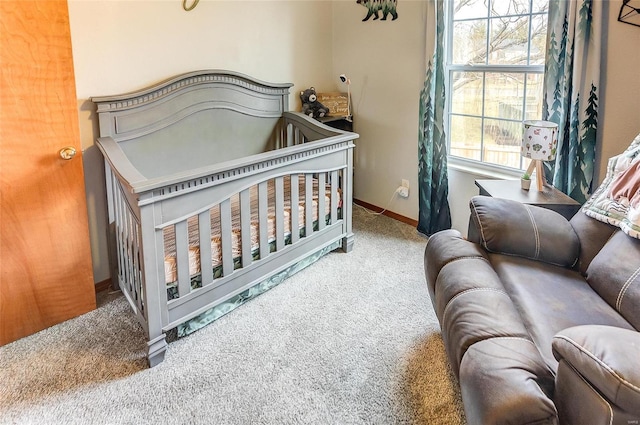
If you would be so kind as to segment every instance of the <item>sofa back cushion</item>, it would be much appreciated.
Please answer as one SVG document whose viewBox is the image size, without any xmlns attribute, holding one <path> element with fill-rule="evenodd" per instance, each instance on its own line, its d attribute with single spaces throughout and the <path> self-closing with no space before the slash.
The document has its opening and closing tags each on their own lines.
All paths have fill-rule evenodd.
<svg viewBox="0 0 640 425">
<path fill-rule="evenodd" d="M 578 269 L 581 274 L 585 275 L 588 267 L 593 259 L 612 236 L 618 230 L 620 229 L 611 225 L 597 220 L 588 216 L 584 212 L 580 211 L 573 216 L 570 223 L 578 237 L 580 243 L 580 247 L 578 263 Z"/>
<path fill-rule="evenodd" d="M 481 245 L 490 252 L 523 257 L 565 267 L 572 267 L 578 262 L 579 240 L 572 226 L 563 216 L 551 210 L 506 199 L 495 198 L 484 196 L 473 196 L 470 201 L 471 219 L 478 231 Z"/>
<path fill-rule="evenodd" d="M 605 301 L 619 312 L 636 330 L 640 329 L 640 240 L 630 237 L 621 231 L 617 231 L 593 259 L 587 269 L 586 278 L 589 284 Z"/>
</svg>

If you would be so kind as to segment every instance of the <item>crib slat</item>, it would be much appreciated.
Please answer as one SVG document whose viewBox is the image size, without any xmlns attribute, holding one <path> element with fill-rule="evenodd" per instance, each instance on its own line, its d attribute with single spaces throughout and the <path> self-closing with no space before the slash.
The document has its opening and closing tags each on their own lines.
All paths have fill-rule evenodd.
<svg viewBox="0 0 640 425">
<path fill-rule="evenodd" d="M 290 184 L 291 193 L 290 204 L 291 232 L 291 241 L 294 245 L 299 239 L 300 234 L 299 211 L 299 178 L 298 174 L 294 174 L 290 176 L 291 181 Z"/>
<path fill-rule="evenodd" d="M 337 215 L 338 204 L 339 200 L 337 191 L 338 189 L 338 181 L 339 183 L 338 171 L 333 171 L 330 178 L 331 180 L 331 224 L 337 223 L 338 213 Z"/>
<path fill-rule="evenodd" d="M 138 292 L 140 287 L 142 287 L 140 269 L 141 271 L 140 262 L 140 236 L 138 222 L 132 217 L 134 228 L 133 226 L 132 243 L 132 254 L 131 261 L 133 276 L 133 283 Z"/>
<path fill-rule="evenodd" d="M 123 270 L 123 260 L 122 251 L 123 247 L 121 225 L 122 227 L 121 208 L 121 196 L 114 177 L 114 184 L 116 189 L 114 195 L 114 215 L 116 238 L 116 247 L 118 267 L 118 274 L 123 282 L 124 281 Z"/>
<path fill-rule="evenodd" d="M 130 222 L 126 205 L 123 201 L 122 203 L 122 226 L 123 248 L 123 265 L 125 273 L 125 277 L 127 281 L 130 288 L 134 288 L 132 279 L 131 270 L 129 262 L 130 254 L 130 241 L 129 236 Z"/>
<path fill-rule="evenodd" d="M 188 232 L 186 219 L 175 225 L 176 260 L 178 280 L 178 295 L 181 297 L 188 294 L 190 290 L 189 261 Z"/>
<path fill-rule="evenodd" d="M 250 190 L 248 189 L 240 192 L 240 210 L 241 224 L 242 254 L 242 267 L 248 267 L 252 262 L 252 256 L 251 219 Z"/>
<path fill-rule="evenodd" d="M 326 201 L 325 197 L 326 193 L 326 173 L 319 173 L 318 178 L 318 230 L 323 230 L 326 225 L 326 213 L 325 209 Z"/>
<path fill-rule="evenodd" d="M 130 244 L 131 242 L 131 256 L 129 260 L 131 265 L 132 280 L 132 284 L 135 289 L 136 299 L 142 306 L 142 281 L 140 259 L 141 258 L 140 249 L 141 243 L 139 222 L 130 210 L 127 211 L 131 219 L 132 226 Z"/>
<path fill-rule="evenodd" d="M 118 274 L 121 278 L 121 282 L 125 282 L 124 278 L 123 259 L 123 237 L 121 228 L 122 224 L 121 205 L 121 198 L 117 188 L 114 198 L 114 215 L 116 238 L 116 247 L 118 267 Z"/>
<path fill-rule="evenodd" d="M 279 133 L 280 139 L 280 148 L 284 148 L 288 146 L 287 144 L 288 140 L 287 135 L 287 125 L 283 120 L 279 127 L 280 131 L 280 135 Z"/>
<path fill-rule="evenodd" d="M 126 216 L 125 213 L 126 206 L 125 206 L 122 194 L 118 191 L 117 202 L 117 221 L 119 236 L 118 247 L 120 270 L 120 274 L 129 292 L 132 292 L 132 285 L 128 274 L 129 270 L 126 264 L 127 252 Z"/>
<path fill-rule="evenodd" d="M 267 182 L 261 182 L 258 186 L 259 230 L 260 259 L 263 259 L 267 257 L 269 253 L 268 232 L 268 199 Z"/>
<path fill-rule="evenodd" d="M 117 227 L 115 210 L 115 202 L 117 187 L 114 181 L 115 177 L 109 163 L 105 158 L 104 163 L 107 201 L 108 233 L 108 237 L 110 241 L 117 241 Z M 117 247 L 117 243 L 108 243 L 109 265 L 109 272 L 110 270 L 112 284 L 120 285 L 117 277 L 119 276 Z"/>
<path fill-rule="evenodd" d="M 313 232 L 313 178 L 312 174 L 306 174 L 305 177 L 305 236 L 310 236 Z"/>
<path fill-rule="evenodd" d="M 126 201 L 121 185 L 117 179 L 113 176 L 114 200 L 114 213 L 117 238 L 117 252 L 118 256 L 117 260 L 119 265 L 118 275 L 121 280 L 121 286 L 123 290 L 127 292 L 133 302 L 135 302 L 141 313 L 144 314 L 143 307 L 141 279 L 140 272 L 137 261 L 139 253 L 138 250 L 139 244 L 136 239 L 138 228 L 138 224 Z"/>
<path fill-rule="evenodd" d="M 209 284 L 213 281 L 212 251 L 211 246 L 211 222 L 210 209 L 199 214 L 199 235 L 200 257 L 202 284 L 202 286 Z"/>
<path fill-rule="evenodd" d="M 127 207 L 126 203 L 123 202 L 124 238 L 125 245 L 124 255 L 124 259 L 126 271 L 126 277 L 129 285 L 135 288 L 135 284 L 134 279 L 135 274 L 132 265 L 133 246 L 132 245 L 132 230 L 133 226 L 132 219 L 130 212 Z"/>
<path fill-rule="evenodd" d="M 288 124 L 286 130 L 286 146 L 288 147 L 293 146 L 294 142 L 293 137 L 293 126 L 292 124 Z"/>
<path fill-rule="evenodd" d="M 276 240 L 276 250 L 281 250 L 284 246 L 284 177 L 277 177 L 275 180 L 275 208 Z"/>
<path fill-rule="evenodd" d="M 220 215 L 221 237 L 222 260 L 223 270 L 223 276 L 227 276 L 231 274 L 234 268 L 233 265 L 232 238 L 232 223 L 231 204 L 229 198 L 220 203 Z"/>
</svg>

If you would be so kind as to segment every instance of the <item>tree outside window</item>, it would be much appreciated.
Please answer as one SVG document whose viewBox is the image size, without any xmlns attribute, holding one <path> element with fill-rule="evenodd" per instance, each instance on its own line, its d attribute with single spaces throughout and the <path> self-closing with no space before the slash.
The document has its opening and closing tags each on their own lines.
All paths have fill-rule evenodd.
<svg viewBox="0 0 640 425">
<path fill-rule="evenodd" d="M 447 48 L 447 69 L 449 101 L 447 119 L 450 156 L 483 162 L 487 164 L 524 170 L 528 166 L 520 155 L 520 146 L 523 120 L 541 119 L 543 102 L 543 81 L 547 24 L 548 0 L 455 0 L 449 3 L 449 30 Z"/>
</svg>

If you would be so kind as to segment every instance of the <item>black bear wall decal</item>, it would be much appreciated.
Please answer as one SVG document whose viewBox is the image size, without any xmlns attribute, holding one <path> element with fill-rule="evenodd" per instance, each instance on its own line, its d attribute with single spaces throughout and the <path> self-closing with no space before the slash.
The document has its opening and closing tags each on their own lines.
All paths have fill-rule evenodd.
<svg viewBox="0 0 640 425">
<path fill-rule="evenodd" d="M 368 9 L 368 13 L 362 22 L 367 21 L 373 16 L 375 21 L 380 18 L 379 13 L 381 10 L 383 15 L 381 20 L 387 20 L 387 16 L 391 13 L 392 20 L 396 20 L 398 18 L 397 7 L 397 0 L 357 0 L 356 3 L 360 4 Z"/>
</svg>

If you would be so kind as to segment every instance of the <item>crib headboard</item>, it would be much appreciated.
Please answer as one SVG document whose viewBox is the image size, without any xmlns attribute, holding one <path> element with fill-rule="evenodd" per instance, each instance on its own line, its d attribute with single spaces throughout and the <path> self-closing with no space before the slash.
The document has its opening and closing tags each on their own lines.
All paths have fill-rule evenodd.
<svg viewBox="0 0 640 425">
<path fill-rule="evenodd" d="M 248 156 L 274 149 L 273 134 L 277 131 L 283 112 L 288 110 L 289 83 L 267 83 L 237 72 L 222 70 L 203 70 L 186 73 L 141 90 L 121 95 L 96 97 L 91 99 L 98 107 L 100 137 L 113 139 L 136 170 L 143 176 L 148 179 Z"/>
</svg>

